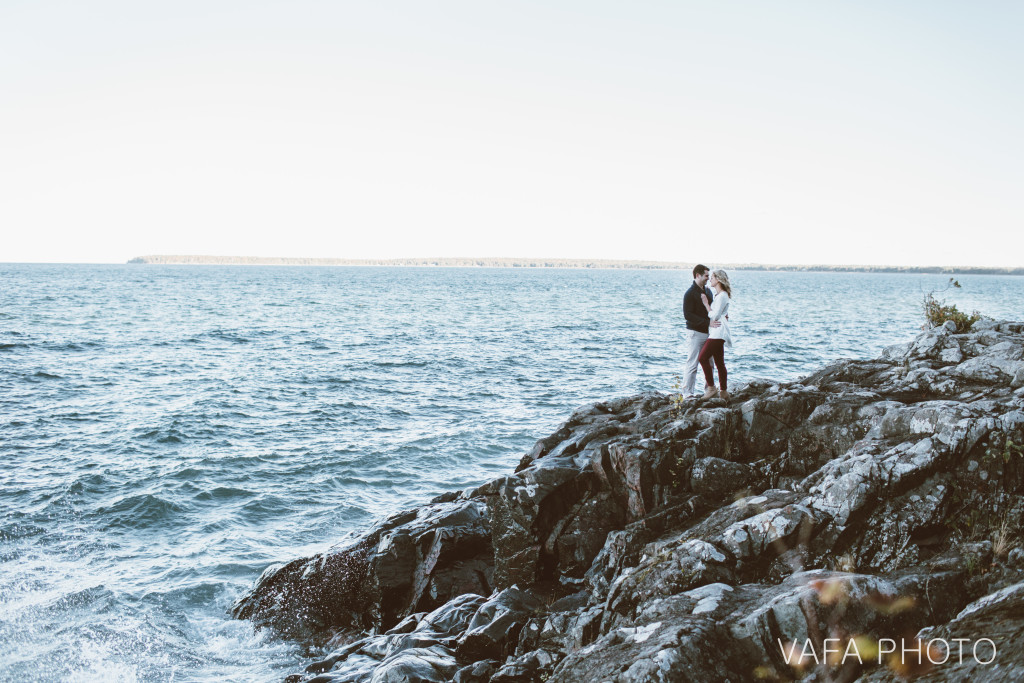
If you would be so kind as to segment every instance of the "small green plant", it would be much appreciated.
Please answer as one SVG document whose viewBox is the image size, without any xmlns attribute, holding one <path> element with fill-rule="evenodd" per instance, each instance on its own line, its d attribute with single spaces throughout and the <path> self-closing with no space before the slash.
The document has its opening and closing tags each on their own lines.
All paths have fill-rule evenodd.
<svg viewBox="0 0 1024 683">
<path fill-rule="evenodd" d="M 968 576 L 973 576 L 977 574 L 980 568 L 979 565 L 980 561 L 978 556 L 972 553 L 968 553 L 963 556 L 965 562 L 965 566 Z"/>
<path fill-rule="evenodd" d="M 675 392 L 671 397 L 672 404 L 677 414 L 684 412 L 686 401 L 683 391 L 684 391 L 683 381 L 680 377 L 676 376 L 672 388 Z"/>
<path fill-rule="evenodd" d="M 968 314 L 961 311 L 953 304 L 948 304 L 943 300 L 938 299 L 933 290 L 924 296 L 923 303 L 923 308 L 926 321 L 924 328 L 929 329 L 942 326 L 945 322 L 950 321 L 954 322 L 957 334 L 968 332 L 975 322 L 982 317 L 977 311 Z M 958 289 L 962 286 L 956 279 L 950 278 L 945 289 L 954 288 Z"/>
<path fill-rule="evenodd" d="M 1002 458 L 1004 463 L 1008 463 L 1013 459 L 1017 459 L 1024 458 L 1024 445 L 1017 444 L 1011 439 L 1007 437 L 1001 450 L 997 448 L 993 449 L 994 454 Z"/>
<path fill-rule="evenodd" d="M 1014 442 L 1010 435 L 1002 432 L 994 432 L 989 435 L 988 441 L 981 443 L 985 448 L 984 454 L 982 460 L 988 463 L 995 463 L 1000 460 L 1005 464 L 1009 464 L 1012 461 L 1019 461 L 1024 460 L 1024 444 Z"/>
</svg>

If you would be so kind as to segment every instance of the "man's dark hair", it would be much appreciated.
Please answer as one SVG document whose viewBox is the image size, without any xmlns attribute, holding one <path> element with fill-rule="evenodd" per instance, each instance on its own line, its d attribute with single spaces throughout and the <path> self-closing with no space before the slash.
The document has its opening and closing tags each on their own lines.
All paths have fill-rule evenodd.
<svg viewBox="0 0 1024 683">
<path fill-rule="evenodd" d="M 708 267 L 702 264 L 697 264 L 693 269 L 693 274 L 694 278 L 695 278 L 709 271 Z"/>
</svg>

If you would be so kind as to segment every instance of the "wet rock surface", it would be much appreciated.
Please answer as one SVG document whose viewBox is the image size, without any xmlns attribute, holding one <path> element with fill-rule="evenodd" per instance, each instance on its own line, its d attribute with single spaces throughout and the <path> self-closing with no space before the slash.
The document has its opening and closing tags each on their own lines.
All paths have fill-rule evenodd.
<svg viewBox="0 0 1024 683">
<path fill-rule="evenodd" d="M 750 382 L 729 399 L 679 401 L 654 392 L 583 407 L 524 456 L 516 472 L 465 492 L 446 494 L 415 510 L 395 514 L 361 536 L 319 555 L 270 568 L 236 605 L 234 615 L 308 644 L 324 656 L 289 681 L 650 681 L 843 680 L 1024 680 L 1024 541 L 1024 323 L 981 321 L 966 335 L 945 327 L 927 331 L 911 342 L 887 348 L 879 359 L 838 361 L 795 383 Z M 943 644 L 984 639 L 993 642 L 942 660 Z M 887 653 L 890 641 L 907 648 L 926 642 L 924 661 Z"/>
</svg>

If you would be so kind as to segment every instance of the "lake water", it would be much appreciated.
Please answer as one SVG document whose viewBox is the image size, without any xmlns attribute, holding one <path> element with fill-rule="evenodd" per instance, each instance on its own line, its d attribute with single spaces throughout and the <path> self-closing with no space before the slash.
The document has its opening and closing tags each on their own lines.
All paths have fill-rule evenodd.
<svg viewBox="0 0 1024 683">
<path fill-rule="evenodd" d="M 260 634 L 228 616 L 230 607 L 267 565 L 320 551 L 386 514 L 512 471 L 522 454 L 580 405 L 649 390 L 671 391 L 685 359 L 681 298 L 691 278 L 681 271 L 20 265 L 0 264 L 0 680 L 34 681 L 79 680 L 277 681 L 309 661 L 298 646 Z M 873 357 L 886 345 L 911 339 L 920 327 L 923 293 L 945 287 L 944 275 L 732 272 L 734 346 L 726 355 L 732 387 L 756 377 L 789 381 L 839 357 Z M 962 289 L 942 294 L 963 309 L 1015 320 L 1024 319 L 1024 277 L 964 276 Z"/>
</svg>

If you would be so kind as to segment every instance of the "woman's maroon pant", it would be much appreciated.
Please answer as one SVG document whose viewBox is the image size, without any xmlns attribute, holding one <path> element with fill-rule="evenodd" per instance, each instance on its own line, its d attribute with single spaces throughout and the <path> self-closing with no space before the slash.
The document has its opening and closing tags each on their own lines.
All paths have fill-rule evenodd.
<svg viewBox="0 0 1024 683">
<path fill-rule="evenodd" d="M 717 367 L 720 381 L 720 388 L 723 392 L 727 390 L 727 372 L 724 360 L 724 339 L 707 339 L 704 344 L 698 356 L 698 361 L 703 369 L 707 385 L 710 387 L 714 387 L 714 379 L 712 369 L 712 358 Z"/>
</svg>

